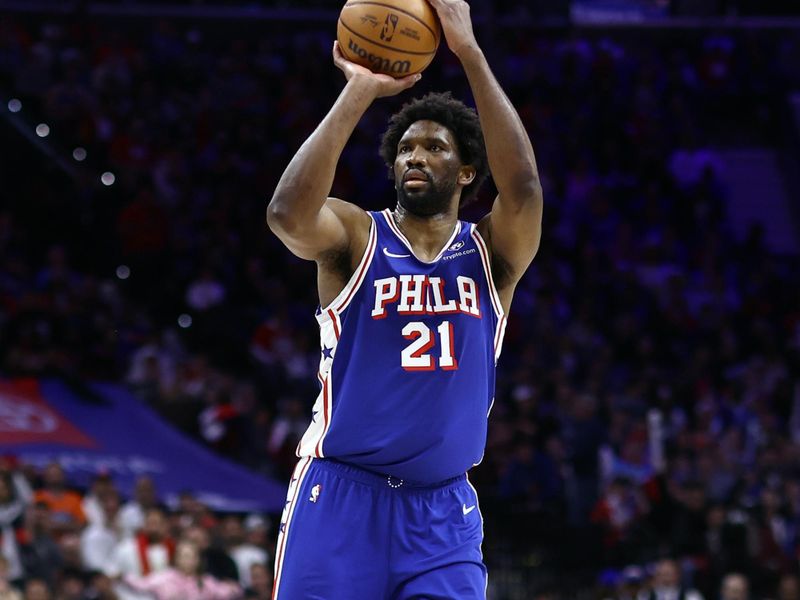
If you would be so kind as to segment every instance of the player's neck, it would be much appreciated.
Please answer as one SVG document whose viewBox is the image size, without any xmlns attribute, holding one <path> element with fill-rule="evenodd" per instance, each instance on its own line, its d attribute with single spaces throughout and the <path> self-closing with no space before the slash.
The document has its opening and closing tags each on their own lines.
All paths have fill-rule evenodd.
<svg viewBox="0 0 800 600">
<path fill-rule="evenodd" d="M 416 255 L 425 260 L 432 260 L 439 254 L 445 244 L 451 237 L 458 219 L 457 206 L 445 212 L 423 217 L 413 214 L 398 204 L 393 212 L 395 220 L 400 230 L 410 243 Z"/>
</svg>

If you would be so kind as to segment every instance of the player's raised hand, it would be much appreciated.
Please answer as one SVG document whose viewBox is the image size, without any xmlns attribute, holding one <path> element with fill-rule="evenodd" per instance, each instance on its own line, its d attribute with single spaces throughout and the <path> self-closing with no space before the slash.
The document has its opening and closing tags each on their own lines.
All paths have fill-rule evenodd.
<svg viewBox="0 0 800 600">
<path fill-rule="evenodd" d="M 457 56 L 461 50 L 471 45 L 478 45 L 474 34 L 469 4 L 464 0 L 428 0 L 438 15 L 448 47 Z"/>
<path fill-rule="evenodd" d="M 401 78 L 395 78 L 388 75 L 375 73 L 364 67 L 350 61 L 343 56 L 337 40 L 333 47 L 333 59 L 334 63 L 344 74 L 348 81 L 355 77 L 361 78 L 374 87 L 374 92 L 376 98 L 396 95 L 403 91 L 412 87 L 421 78 L 420 74 L 411 75 Z"/>
</svg>

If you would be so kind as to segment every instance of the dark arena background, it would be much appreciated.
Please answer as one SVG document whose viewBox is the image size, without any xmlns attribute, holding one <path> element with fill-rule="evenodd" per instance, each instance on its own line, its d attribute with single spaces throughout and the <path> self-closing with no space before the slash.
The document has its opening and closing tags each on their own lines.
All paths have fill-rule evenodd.
<svg viewBox="0 0 800 600">
<path fill-rule="evenodd" d="M 763 0 L 477 0 L 471 4 L 477 36 L 533 139 L 545 194 L 544 234 L 539 254 L 517 289 L 504 347 L 484 461 L 470 473 L 482 501 L 490 600 L 667 599 L 650 590 L 679 581 L 688 600 L 800 600 L 800 2 Z M 69 600 L 128 598 L 113 590 L 124 552 L 138 554 L 144 544 L 189 537 L 202 549 L 205 571 L 218 579 L 239 580 L 249 598 L 270 598 L 274 546 L 297 441 L 309 422 L 319 356 L 314 265 L 294 258 L 265 226 L 265 207 L 288 160 L 330 108 L 345 82 L 329 57 L 341 2 L 1 0 L 0 16 L 0 599 Z M 340 164 L 333 194 L 374 210 L 392 205 L 395 198 L 376 150 L 387 119 L 408 98 L 435 89 L 471 101 L 462 69 L 444 44 L 414 91 L 376 102 L 355 132 Z M 473 220 L 489 210 L 491 185 L 462 217 Z"/>
</svg>

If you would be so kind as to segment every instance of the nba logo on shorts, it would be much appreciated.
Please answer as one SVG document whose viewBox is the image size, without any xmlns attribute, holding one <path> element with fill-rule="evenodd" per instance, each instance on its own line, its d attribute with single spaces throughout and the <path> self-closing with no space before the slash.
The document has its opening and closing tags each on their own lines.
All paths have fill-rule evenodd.
<svg viewBox="0 0 800 600">
<path fill-rule="evenodd" d="M 321 493 L 322 488 L 321 484 L 317 484 L 312 487 L 311 491 L 311 495 L 309 501 L 313 503 L 316 503 Z"/>
</svg>

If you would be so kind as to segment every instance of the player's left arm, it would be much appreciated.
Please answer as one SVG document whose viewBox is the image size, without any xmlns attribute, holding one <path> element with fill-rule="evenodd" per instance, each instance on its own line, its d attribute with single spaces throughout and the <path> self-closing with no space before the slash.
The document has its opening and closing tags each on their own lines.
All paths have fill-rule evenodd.
<svg viewBox="0 0 800 600">
<path fill-rule="evenodd" d="M 439 16 L 447 43 L 462 63 L 474 96 L 486 145 L 490 169 L 498 194 L 491 211 L 479 224 L 479 231 L 486 240 L 492 253 L 493 275 L 505 309 L 509 308 L 514 288 L 533 259 L 540 245 L 543 207 L 543 197 L 533 147 L 520 117 L 493 74 L 473 32 L 469 5 L 463 0 L 428 0 Z"/>
</svg>

